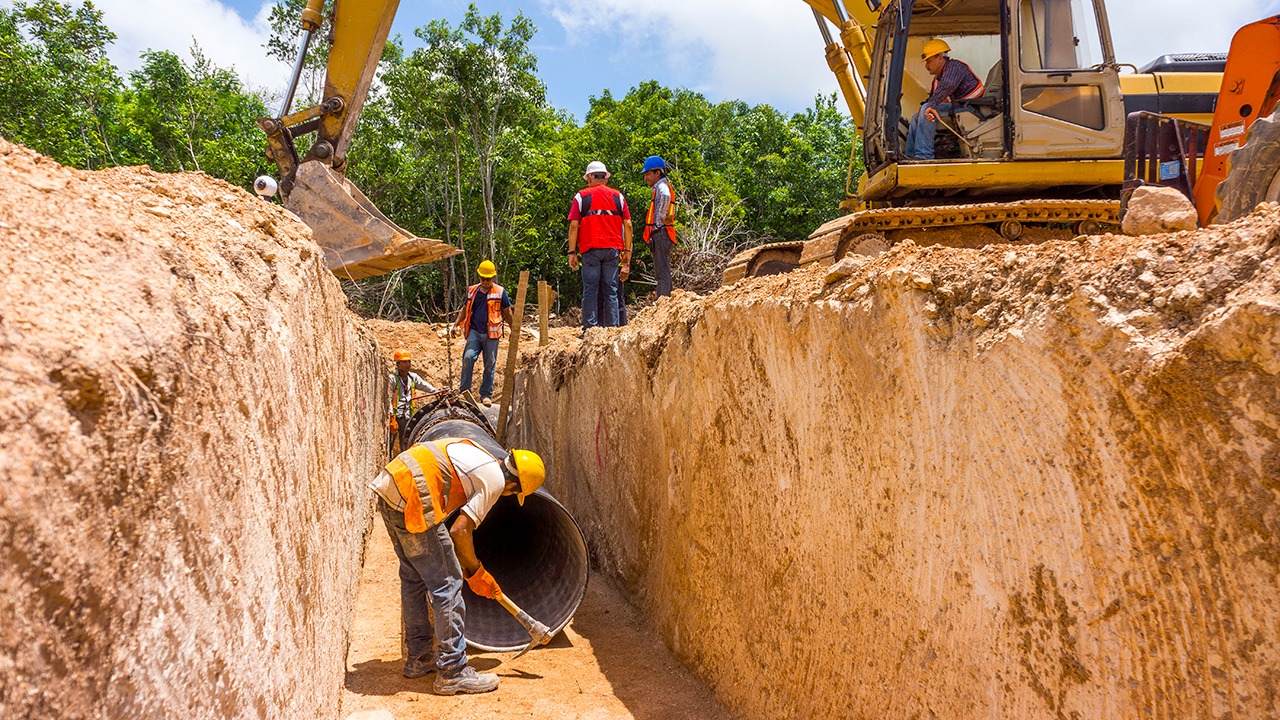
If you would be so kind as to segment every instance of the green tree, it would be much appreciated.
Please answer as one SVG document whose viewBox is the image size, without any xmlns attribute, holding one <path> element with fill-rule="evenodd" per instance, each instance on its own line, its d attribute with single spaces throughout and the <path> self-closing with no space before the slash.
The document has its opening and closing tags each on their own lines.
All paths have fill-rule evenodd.
<svg viewBox="0 0 1280 720">
<path fill-rule="evenodd" d="M 504 30 L 501 14 L 482 16 L 473 2 L 459 27 L 453 28 L 445 20 L 437 20 L 415 33 L 426 45 L 409 57 L 408 63 L 433 80 L 431 91 L 436 97 L 437 118 L 454 133 L 461 133 L 469 143 L 479 183 L 484 222 L 482 230 L 490 258 L 497 258 L 500 208 L 495 168 L 519 135 L 511 131 L 536 120 L 545 99 L 545 86 L 536 74 L 536 58 L 528 46 L 537 29 L 525 15 L 519 13 Z"/>
<path fill-rule="evenodd" d="M 197 46 L 192 48 L 192 62 L 186 63 L 169 51 L 150 51 L 143 54 L 144 66 L 130 75 L 131 83 L 125 110 L 130 119 L 130 140 L 135 154 L 157 169 L 168 171 L 199 170 L 241 186 L 247 186 L 255 176 L 273 169 L 262 152 L 264 140 L 251 120 L 267 113 L 262 99 L 244 89 L 239 78 L 233 71 L 216 67 Z"/>
<path fill-rule="evenodd" d="M 102 13 L 88 0 L 77 9 L 56 0 L 38 0 L 33 3 L 15 2 L 11 10 L 0 9 L 0 88 L 0 134 L 72 166 L 95 169 L 130 160 L 119 156 L 113 147 L 118 121 L 117 113 L 122 84 L 113 65 L 107 60 L 106 50 L 116 37 L 102 21 Z"/>
</svg>

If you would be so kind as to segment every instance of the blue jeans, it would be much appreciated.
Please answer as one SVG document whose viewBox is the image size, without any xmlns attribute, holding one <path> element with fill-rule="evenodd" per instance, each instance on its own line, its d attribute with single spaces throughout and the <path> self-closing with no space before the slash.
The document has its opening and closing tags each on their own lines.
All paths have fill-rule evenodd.
<svg viewBox="0 0 1280 720">
<path fill-rule="evenodd" d="M 909 159 L 935 159 L 934 147 L 937 130 L 937 123 L 924 119 L 924 107 L 909 122 L 909 129 L 906 145 L 906 154 Z M 941 103 L 933 106 L 940 116 L 947 117 L 952 111 L 952 103 Z M 960 112 L 975 112 L 969 108 L 961 108 Z"/>
<path fill-rule="evenodd" d="M 625 299 L 626 287 L 626 283 L 619 279 L 618 288 L 618 311 L 619 319 L 618 326 L 624 326 L 628 323 L 626 303 Z M 603 317 L 605 311 L 604 308 L 605 302 L 602 294 L 598 296 L 598 317 Z"/>
<path fill-rule="evenodd" d="M 496 362 L 499 343 L 499 338 L 489 338 L 487 333 L 471 329 L 468 334 L 463 355 L 459 392 L 465 392 L 471 388 L 473 377 L 473 369 L 478 357 L 483 353 L 484 365 L 480 394 L 482 398 L 492 397 Z"/>
<path fill-rule="evenodd" d="M 407 532 L 403 513 L 394 509 L 384 499 L 378 498 L 378 507 L 399 560 L 402 614 L 405 639 L 410 660 L 429 661 L 435 652 L 437 670 L 445 674 L 457 673 L 467 664 L 464 635 L 465 606 L 462 591 L 462 571 L 446 527 L 442 523 L 417 534 Z"/>
<path fill-rule="evenodd" d="M 581 255 L 581 265 L 583 289 L 582 307 L 583 329 L 598 326 L 614 327 L 619 325 L 618 306 L 620 252 L 616 249 L 594 248 Z M 598 313 L 598 303 L 603 305 L 603 317 Z"/>
</svg>

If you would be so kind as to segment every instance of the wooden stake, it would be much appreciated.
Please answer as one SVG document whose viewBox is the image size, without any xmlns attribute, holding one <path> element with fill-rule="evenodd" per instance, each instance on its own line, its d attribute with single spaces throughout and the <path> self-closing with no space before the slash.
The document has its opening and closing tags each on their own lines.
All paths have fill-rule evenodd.
<svg viewBox="0 0 1280 720">
<path fill-rule="evenodd" d="M 549 343 L 549 313 L 550 303 L 549 288 L 547 282 L 539 280 L 538 285 L 539 329 L 539 346 L 544 346 Z"/>
<path fill-rule="evenodd" d="M 500 405 L 499 415 L 498 438 L 500 442 L 505 443 L 508 413 L 511 406 L 514 393 L 514 376 L 518 353 L 523 312 L 527 294 L 529 271 L 522 271 L 520 275 L 517 296 L 511 324 L 507 363 L 504 373 L 502 399 Z"/>
</svg>

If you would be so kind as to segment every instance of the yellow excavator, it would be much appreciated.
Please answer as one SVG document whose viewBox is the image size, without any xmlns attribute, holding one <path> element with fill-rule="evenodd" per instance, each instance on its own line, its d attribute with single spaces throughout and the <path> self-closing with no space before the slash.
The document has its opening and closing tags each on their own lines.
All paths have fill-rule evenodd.
<svg viewBox="0 0 1280 720">
<path fill-rule="evenodd" d="M 254 184 L 262 195 L 271 195 L 278 190 L 286 206 L 311 227 L 316 241 L 324 251 L 329 268 L 340 278 L 355 279 L 377 276 L 407 266 L 436 261 L 460 254 L 461 250 L 439 240 L 418 238 L 390 221 L 345 175 L 348 148 L 398 7 L 398 0 L 338 0 L 334 3 L 323 99 L 318 105 L 290 112 L 311 38 L 322 27 L 324 0 L 309 0 L 301 15 L 302 38 L 300 50 L 283 103 L 276 117 L 258 119 L 258 126 L 268 135 L 268 155 L 278 164 L 280 179 L 261 178 Z M 300 157 L 294 139 L 314 132 L 315 137 L 304 157 Z"/>
<path fill-rule="evenodd" d="M 1147 182 L 1176 185 L 1199 200 L 1203 218 L 1218 185 L 1206 173 L 1205 146 L 1224 132 L 1242 146 L 1254 119 L 1275 122 L 1276 18 L 1253 24 L 1249 40 L 1228 54 L 1167 55 L 1141 69 L 1116 62 L 1104 0 L 807 0 L 826 45 L 826 56 L 862 138 L 863 173 L 854 186 L 852 156 L 842 216 L 820 227 L 805 240 L 774 243 L 744 251 L 732 260 L 723 275 L 726 285 L 744 277 L 780 273 L 808 263 L 830 263 L 850 252 L 873 256 L 906 237 L 922 245 L 976 247 L 994 243 L 1027 243 L 1094 233 L 1119 226 L 1122 190 Z M 924 44 L 939 38 L 985 82 L 982 95 L 952 104 L 952 113 L 940 118 L 934 159 L 913 159 L 906 154 L 909 122 L 930 94 L 932 78 L 922 62 Z M 1280 200 L 1279 163 L 1250 163 L 1254 170 L 1237 205 L 1253 208 L 1245 196 Z M 1230 154 L 1226 144 L 1216 152 Z"/>
</svg>

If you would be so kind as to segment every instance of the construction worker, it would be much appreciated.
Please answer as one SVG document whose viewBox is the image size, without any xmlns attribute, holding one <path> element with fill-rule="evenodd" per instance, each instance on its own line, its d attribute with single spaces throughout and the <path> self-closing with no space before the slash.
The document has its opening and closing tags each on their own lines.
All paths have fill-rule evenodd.
<svg viewBox="0 0 1280 720">
<path fill-rule="evenodd" d="M 671 255 L 676 243 L 674 194 L 667 176 L 668 166 L 662 157 L 654 155 L 646 158 L 643 167 L 643 179 L 653 190 L 652 200 L 646 216 L 643 239 L 650 246 L 654 261 L 654 267 L 657 284 L 656 293 L 658 297 L 668 296 L 672 293 Z"/>
<path fill-rule="evenodd" d="M 950 47 L 944 40 L 935 38 L 926 42 L 923 48 L 922 57 L 926 70 L 934 77 L 930 97 L 922 104 L 918 113 L 910 119 L 906 151 L 907 158 L 916 159 L 935 159 L 934 147 L 938 121 L 942 115 L 951 115 L 954 102 L 981 97 L 985 89 L 982 82 L 968 65 L 961 61 L 949 57 Z"/>
<path fill-rule="evenodd" d="M 394 352 L 395 371 L 390 374 L 389 380 L 392 392 L 389 426 L 389 457 L 394 457 L 397 438 L 402 449 L 407 446 L 408 434 L 411 419 L 416 409 L 416 401 L 422 399 L 423 395 L 435 394 L 440 391 L 411 370 L 412 355 L 408 350 L 401 349 Z"/>
<path fill-rule="evenodd" d="M 410 680 L 437 671 L 433 690 L 438 694 L 480 693 L 495 690 L 499 682 L 496 674 L 480 674 L 468 665 L 464 639 L 465 606 L 462 594 L 463 579 L 477 595 L 496 600 L 501 592 L 498 584 L 476 556 L 472 535 L 502 495 L 516 495 L 520 504 L 544 482 L 545 469 L 541 458 L 533 452 L 515 449 L 498 459 L 467 439 L 450 438 L 415 444 L 391 461 L 369 484 L 378 496 L 378 507 L 399 560 L 403 633 L 409 653 L 401 674 Z"/>
<path fill-rule="evenodd" d="M 491 260 L 483 260 L 477 271 L 481 282 L 468 288 L 466 301 L 460 312 L 456 322 L 466 340 L 463 356 L 459 392 L 466 392 L 472 388 L 473 369 L 477 358 L 483 354 L 484 362 L 483 376 L 480 389 L 481 401 L 486 406 L 491 405 L 499 341 L 502 337 L 504 324 L 512 322 L 511 300 L 503 287 L 493 282 L 497 269 Z"/>
<path fill-rule="evenodd" d="M 584 175 L 587 185 L 574 196 L 568 216 L 568 263 L 575 272 L 581 266 L 583 291 L 582 302 L 583 329 L 599 326 L 617 326 L 619 322 L 618 309 L 620 268 L 630 264 L 632 245 L 632 227 L 629 209 L 623 194 L 607 185 L 610 174 L 603 162 L 593 161 L 587 167 Z M 599 309 L 602 304 L 605 312 L 602 318 Z"/>
</svg>

